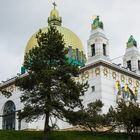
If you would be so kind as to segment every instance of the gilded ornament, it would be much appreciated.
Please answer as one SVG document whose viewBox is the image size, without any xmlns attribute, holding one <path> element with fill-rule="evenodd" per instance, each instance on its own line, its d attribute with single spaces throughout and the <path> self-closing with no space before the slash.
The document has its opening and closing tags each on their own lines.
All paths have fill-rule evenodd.
<svg viewBox="0 0 140 140">
<path fill-rule="evenodd" d="M 83 73 L 81 77 L 82 78 L 82 82 L 83 81 L 89 78 L 89 72 L 87 71 Z"/>
<path fill-rule="evenodd" d="M 96 76 L 99 75 L 100 75 L 100 68 L 96 68 L 95 71 Z"/>
<path fill-rule="evenodd" d="M 125 92 L 128 92 L 129 89 L 128 84 L 125 84 L 124 89 Z"/>
<path fill-rule="evenodd" d="M 138 94 L 138 92 L 137 87 L 133 87 L 131 96 L 130 97 L 131 102 L 133 100 L 136 102 Z"/>
<path fill-rule="evenodd" d="M 129 84 L 133 85 L 132 84 L 132 79 L 130 77 L 128 80 Z"/>
<path fill-rule="evenodd" d="M 121 81 L 124 82 L 125 80 L 125 79 L 124 75 L 121 75 Z"/>
<path fill-rule="evenodd" d="M 112 75 L 113 79 L 116 79 L 116 72 L 112 72 Z"/>
<path fill-rule="evenodd" d="M 116 82 L 115 86 L 118 91 L 118 93 L 116 94 L 121 95 L 121 86 L 119 81 L 116 81 Z"/>
<path fill-rule="evenodd" d="M 106 77 L 108 75 L 108 71 L 105 67 L 103 71 L 103 72 Z"/>
<path fill-rule="evenodd" d="M 86 79 L 90 78 L 89 77 L 89 72 L 87 71 L 86 70 L 85 75 Z"/>
<path fill-rule="evenodd" d="M 9 87 L 9 92 L 13 92 L 14 91 L 14 87 L 12 86 Z"/>
<path fill-rule="evenodd" d="M 133 91 L 132 89 L 134 95 L 137 96 L 137 88 L 135 87 L 133 87 Z"/>
<path fill-rule="evenodd" d="M 139 81 L 136 81 L 136 86 L 138 89 L 139 85 Z"/>
<path fill-rule="evenodd" d="M 85 79 L 84 72 L 81 76 L 82 81 L 86 80 Z"/>
</svg>

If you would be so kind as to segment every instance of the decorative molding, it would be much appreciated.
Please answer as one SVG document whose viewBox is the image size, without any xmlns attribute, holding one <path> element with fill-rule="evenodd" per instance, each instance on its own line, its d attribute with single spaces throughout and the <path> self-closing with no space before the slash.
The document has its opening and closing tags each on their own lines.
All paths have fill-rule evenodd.
<svg viewBox="0 0 140 140">
<path fill-rule="evenodd" d="M 16 91 L 17 87 L 13 84 L 14 85 L 11 85 L 3 89 L 4 90 L 8 92 L 11 92 L 12 93 Z"/>
<path fill-rule="evenodd" d="M 139 88 L 140 86 L 140 85 L 139 81 L 136 81 L 136 87 Z"/>
<path fill-rule="evenodd" d="M 132 78 L 129 78 L 128 81 L 131 86 L 132 84 Z"/>
<path fill-rule="evenodd" d="M 95 69 L 95 73 L 97 75 L 95 76 L 100 75 L 100 68 L 99 67 Z"/>
<path fill-rule="evenodd" d="M 123 75 L 121 75 L 121 81 L 124 82 L 125 82 L 125 76 Z"/>
<path fill-rule="evenodd" d="M 104 76 L 108 76 L 108 69 L 106 68 L 103 69 Z"/>
<path fill-rule="evenodd" d="M 85 71 L 81 76 L 82 81 L 88 80 L 89 78 L 89 71 Z"/>
<path fill-rule="evenodd" d="M 113 71 L 112 74 L 113 79 L 115 79 L 115 81 L 117 76 L 116 72 Z"/>
<path fill-rule="evenodd" d="M 123 68 L 120 68 L 120 67 L 113 64 L 107 63 L 109 62 L 105 62 L 101 60 L 93 64 L 88 65 L 82 68 L 80 72 L 82 73 L 82 72 L 90 69 L 93 68 L 101 66 L 106 67 L 114 71 L 116 71 L 120 73 L 125 75 L 126 76 L 132 77 L 133 78 L 137 80 L 140 80 L 140 75 L 137 74 L 131 71 L 129 71 Z"/>
</svg>

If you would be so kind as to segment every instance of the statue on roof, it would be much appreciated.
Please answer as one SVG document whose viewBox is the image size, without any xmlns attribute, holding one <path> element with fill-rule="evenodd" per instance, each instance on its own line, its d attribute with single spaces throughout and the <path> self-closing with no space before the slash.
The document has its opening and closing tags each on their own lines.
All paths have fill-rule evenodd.
<svg viewBox="0 0 140 140">
<path fill-rule="evenodd" d="M 131 35 L 128 40 L 127 44 L 128 48 L 129 46 L 133 46 L 137 47 L 137 42 L 134 38 L 133 35 Z"/>
<path fill-rule="evenodd" d="M 92 28 L 93 30 L 99 28 L 103 29 L 103 22 L 101 21 L 100 20 L 98 15 L 93 21 Z"/>
</svg>

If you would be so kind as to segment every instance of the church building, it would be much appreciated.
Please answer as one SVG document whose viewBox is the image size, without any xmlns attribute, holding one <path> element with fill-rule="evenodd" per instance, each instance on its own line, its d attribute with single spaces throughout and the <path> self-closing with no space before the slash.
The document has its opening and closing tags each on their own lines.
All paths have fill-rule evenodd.
<svg viewBox="0 0 140 140">
<path fill-rule="evenodd" d="M 98 16 L 92 21 L 91 26 L 89 38 L 87 38 L 87 54 L 86 53 L 83 45 L 81 41 L 77 35 L 69 29 L 62 26 L 62 19 L 59 15 L 59 13 L 54 4 L 54 8 L 52 9 L 48 18 L 48 27 L 41 28 L 43 32 L 47 32 L 50 25 L 56 26 L 57 30 L 62 34 L 64 39 L 65 45 L 69 50 L 68 55 L 69 62 L 70 62 L 81 67 L 80 76 L 74 79 L 81 82 L 88 81 L 89 85 L 88 90 L 83 97 L 83 103 L 85 106 L 89 103 L 95 101 L 99 99 L 103 102 L 104 106 L 102 112 L 106 113 L 111 105 L 115 106 L 118 101 L 122 99 L 128 102 L 132 102 L 136 104 L 140 104 L 140 54 L 138 50 L 137 42 L 132 35 L 131 35 L 123 49 L 126 49 L 125 53 L 123 57 L 123 64 L 117 64 L 113 63 L 110 57 L 109 52 L 109 40 L 106 36 L 103 23 Z M 2 81 L 0 84 L 0 89 L 4 89 L 8 91 L 12 92 L 12 97 L 8 98 L 0 94 L 0 129 L 9 130 L 42 130 L 44 127 L 44 120 L 43 116 L 40 120 L 28 123 L 23 120 L 19 121 L 17 114 L 23 109 L 24 105 L 20 102 L 20 98 L 21 92 L 15 85 L 15 79 L 18 77 L 22 78 L 27 75 L 26 71 L 23 66 L 21 69 L 21 73 L 14 77 L 6 81 Z M 29 40 L 25 49 L 25 55 L 30 50 L 37 45 L 36 35 L 38 31 L 33 34 Z M 64 129 L 68 128 L 72 126 L 59 120 L 56 122 L 60 129 Z"/>
</svg>

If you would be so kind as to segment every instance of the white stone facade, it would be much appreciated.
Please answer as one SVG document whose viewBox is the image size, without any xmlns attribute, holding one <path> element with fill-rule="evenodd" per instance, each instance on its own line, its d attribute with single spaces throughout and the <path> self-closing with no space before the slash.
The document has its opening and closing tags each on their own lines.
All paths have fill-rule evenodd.
<svg viewBox="0 0 140 140">
<path fill-rule="evenodd" d="M 140 74 L 140 69 L 138 67 L 138 60 L 140 60 L 140 54 L 137 47 L 133 46 L 134 47 L 126 48 L 126 50 L 125 54 L 123 58 L 123 63 L 124 67 L 127 67 L 127 61 L 129 61 L 130 59 L 131 63 L 132 71 L 136 72 L 136 73 Z"/>
<path fill-rule="evenodd" d="M 137 62 L 140 58 L 140 56 L 137 47 L 127 48 L 126 51 L 125 55 L 123 59 L 124 63 L 124 67 L 121 67 L 112 63 L 111 62 L 109 56 L 109 44 L 108 39 L 107 39 L 103 29 L 99 28 L 98 28 L 94 30 L 92 28 L 90 35 L 90 36 L 87 42 L 88 43 L 87 48 L 88 46 L 88 60 L 85 66 L 86 67 L 81 68 L 81 72 L 80 76 L 75 79 L 81 82 L 88 81 L 89 85 L 89 89 L 88 90 L 82 98 L 83 98 L 83 103 L 85 106 L 89 103 L 99 99 L 103 102 L 104 106 L 102 110 L 103 114 L 107 112 L 110 106 L 115 106 L 118 99 L 119 98 L 123 98 L 122 95 L 118 95 L 118 90 L 116 87 L 116 82 L 120 82 L 119 83 L 122 88 L 126 86 L 127 85 L 131 91 L 134 87 L 137 89 L 138 93 L 136 102 L 140 104 L 140 75 L 138 72 Z M 0 98 L 0 129 L 3 129 L 3 118 L 4 108 L 5 104 L 9 101 L 12 101 L 15 105 L 16 116 L 14 117 L 16 118 L 15 125 L 15 130 L 32 129 L 40 130 L 44 128 L 44 120 L 43 116 L 37 121 L 30 123 L 26 123 L 23 119 L 20 124 L 17 115 L 18 111 L 22 110 L 24 105 L 20 102 L 20 99 L 21 91 L 16 87 L 14 85 L 15 78 L 12 79 L 1 84 L 0 85 L 1 88 L 4 88 L 12 92 L 12 96 L 8 99 L 1 95 Z M 73 127 L 68 124 L 59 120 L 58 120 L 57 124 L 61 130 L 62 129 L 71 127 Z M 128 70 L 127 67 L 127 63 L 128 59 L 132 61 L 132 71 Z M 95 51 L 93 55 L 92 52 L 93 51 L 91 47 L 94 43 Z M 103 50 L 103 44 L 105 44 L 105 48 Z M 26 76 L 26 74 L 24 74 L 20 76 Z M 130 100 L 130 98 L 128 98 L 124 100 Z"/>
<path fill-rule="evenodd" d="M 107 38 L 106 37 L 103 29 L 98 28 L 94 30 L 91 30 L 90 36 L 88 41 L 87 42 L 88 45 L 87 46 L 88 58 L 87 65 L 95 62 L 99 60 L 103 60 L 110 61 L 109 56 L 109 43 Z M 95 47 L 95 54 L 96 55 L 92 56 L 92 51 L 91 47 L 94 43 Z M 105 49 L 106 53 L 105 51 L 106 54 L 104 56 L 103 50 L 103 46 L 104 44 L 106 48 Z"/>
</svg>

